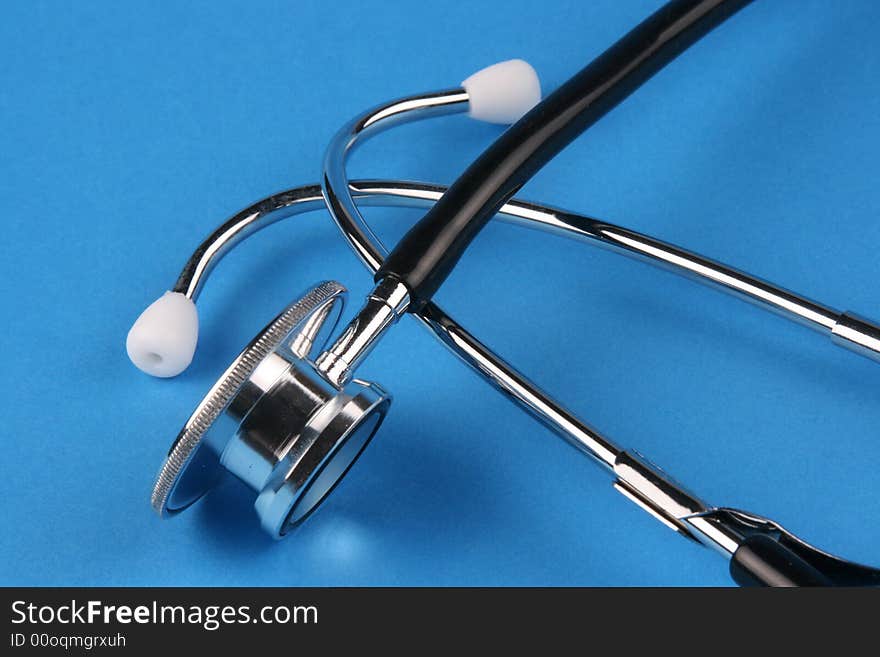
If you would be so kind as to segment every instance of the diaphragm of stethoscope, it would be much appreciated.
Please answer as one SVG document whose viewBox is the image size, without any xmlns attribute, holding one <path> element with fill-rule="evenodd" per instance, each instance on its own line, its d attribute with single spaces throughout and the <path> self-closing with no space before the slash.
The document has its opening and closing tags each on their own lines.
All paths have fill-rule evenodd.
<svg viewBox="0 0 880 657">
<path fill-rule="evenodd" d="M 225 472 L 231 473 L 257 493 L 255 508 L 265 531 L 279 539 L 316 509 L 369 443 L 387 412 L 392 398 L 378 386 L 358 379 L 338 390 L 316 374 L 312 360 L 336 325 L 347 291 L 338 283 L 324 281 L 291 304 L 262 331 L 231 364 L 189 418 L 171 448 L 159 474 L 152 495 L 152 507 L 163 516 L 181 512 L 208 491 Z"/>
</svg>

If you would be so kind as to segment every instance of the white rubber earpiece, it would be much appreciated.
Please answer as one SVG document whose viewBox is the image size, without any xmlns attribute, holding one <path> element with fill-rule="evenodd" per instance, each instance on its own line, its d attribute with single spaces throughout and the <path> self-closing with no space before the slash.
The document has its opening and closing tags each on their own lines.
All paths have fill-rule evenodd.
<svg viewBox="0 0 880 657">
<path fill-rule="evenodd" d="M 192 300 L 180 293 L 167 292 L 142 313 L 129 331 L 126 342 L 127 355 L 137 367 L 146 373 L 158 377 L 173 377 L 184 371 L 192 361 L 198 338 L 198 317 L 196 307 Z"/>
<path fill-rule="evenodd" d="M 478 120 L 500 124 L 513 124 L 541 100 L 541 90 L 538 75 L 531 65 L 521 59 L 514 59 L 497 63 L 475 73 L 462 82 L 462 87 L 467 91 L 469 98 L 469 115 Z"/>
</svg>

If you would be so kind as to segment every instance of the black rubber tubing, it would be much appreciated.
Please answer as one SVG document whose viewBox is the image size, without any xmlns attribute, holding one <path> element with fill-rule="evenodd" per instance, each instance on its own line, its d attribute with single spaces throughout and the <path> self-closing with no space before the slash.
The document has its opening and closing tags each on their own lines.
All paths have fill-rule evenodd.
<svg viewBox="0 0 880 657">
<path fill-rule="evenodd" d="M 737 548 L 730 562 L 729 568 L 731 576 L 738 585 L 744 587 L 764 586 L 769 587 L 823 587 L 832 586 L 833 582 L 825 575 L 794 552 L 770 537 L 759 534 L 748 538 Z"/>
<path fill-rule="evenodd" d="M 687 48 L 752 0 L 674 0 L 664 5 L 536 106 L 506 131 L 452 184 L 444 195 L 398 243 L 376 275 L 375 281 L 388 277 L 396 278 L 408 287 L 411 297 L 410 312 L 416 312 L 428 302 L 451 272 L 471 242 L 496 212 L 525 183 L 568 144 L 622 101 Z"/>
</svg>

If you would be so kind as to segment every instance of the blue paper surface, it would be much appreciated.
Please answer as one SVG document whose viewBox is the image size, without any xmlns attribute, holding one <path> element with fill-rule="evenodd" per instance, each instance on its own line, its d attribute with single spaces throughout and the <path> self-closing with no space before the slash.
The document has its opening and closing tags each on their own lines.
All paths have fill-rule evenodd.
<svg viewBox="0 0 880 657">
<path fill-rule="evenodd" d="M 319 179 L 322 150 L 339 125 L 367 107 L 403 94 L 453 86 L 479 67 L 517 56 L 532 62 L 550 91 L 661 4 L 657 1 L 383 2 L 14 3 L 4 7 L 0 30 L 0 287 L 3 315 L 0 585 L 727 585 L 726 564 L 718 556 L 684 541 L 615 492 L 607 475 L 501 397 L 408 318 L 381 344 L 361 372 L 395 394 L 394 406 L 379 435 L 320 511 L 292 537 L 278 544 L 262 534 L 243 486 L 229 480 L 186 513 L 167 522 L 156 519 L 148 503 L 154 476 L 181 424 L 230 360 L 284 305 L 314 281 L 335 278 L 350 288 L 354 307 L 372 282 L 324 213 L 309 214 L 261 233 L 222 262 L 199 301 L 202 335 L 193 367 L 176 380 L 152 380 L 130 366 L 123 347 L 127 330 L 143 308 L 172 284 L 189 253 L 220 221 L 264 195 Z M 808 540 L 857 560 L 880 563 L 879 367 L 790 322 L 674 275 L 592 247 L 498 223 L 480 236 L 438 298 L 447 311 L 584 419 L 619 443 L 639 450 L 707 500 L 769 515 Z M 880 242 L 880 58 L 878 2 L 757 1 L 675 61 L 540 172 L 519 195 L 612 221 L 713 257 L 840 308 L 880 317 L 877 247 Z M 351 175 L 451 182 L 501 130 L 454 117 L 400 128 L 367 144 L 352 161 Z M 387 242 L 401 235 L 419 212 L 370 208 L 366 215 Z"/>
</svg>

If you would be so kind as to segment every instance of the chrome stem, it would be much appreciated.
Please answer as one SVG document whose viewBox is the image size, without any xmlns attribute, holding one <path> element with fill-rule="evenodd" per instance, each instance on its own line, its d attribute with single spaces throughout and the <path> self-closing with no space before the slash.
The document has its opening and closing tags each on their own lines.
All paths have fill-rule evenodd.
<svg viewBox="0 0 880 657">
<path fill-rule="evenodd" d="M 342 388 L 352 379 L 354 371 L 369 354 L 384 334 L 406 311 L 410 302 L 409 292 L 405 285 L 394 279 L 382 279 L 369 295 L 365 304 L 330 348 L 323 352 L 315 362 L 317 371 L 330 383 L 338 388 Z"/>
</svg>

